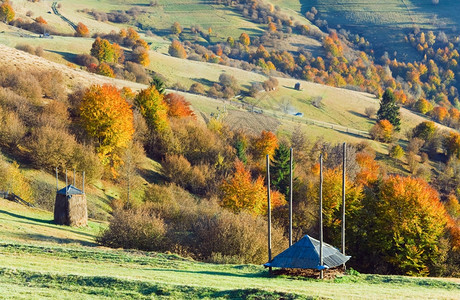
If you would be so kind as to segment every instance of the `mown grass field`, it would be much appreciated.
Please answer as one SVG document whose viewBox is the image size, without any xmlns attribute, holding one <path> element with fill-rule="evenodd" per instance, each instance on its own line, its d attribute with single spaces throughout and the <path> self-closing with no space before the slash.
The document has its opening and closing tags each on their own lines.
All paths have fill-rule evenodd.
<svg viewBox="0 0 460 300">
<path fill-rule="evenodd" d="M 404 36 L 410 32 L 416 27 L 426 30 L 442 31 L 455 34 L 460 22 L 458 15 L 460 8 L 460 1 L 451 0 L 439 1 L 438 5 L 433 5 L 431 1 L 397 0 L 379 1 L 357 0 L 343 0 L 311 1 L 301 0 L 303 14 L 313 7 L 317 8 L 319 18 L 327 21 L 330 27 L 335 28 L 340 27 L 363 36 L 370 41 L 377 54 L 381 55 L 386 50 L 392 58 L 396 50 L 398 60 L 407 60 L 412 61 L 414 56 L 419 54 L 408 44 L 404 42 Z"/>
<path fill-rule="evenodd" d="M 460 292 L 460 282 L 455 280 L 412 278 L 399 276 L 355 275 L 342 276 L 332 280 L 321 280 L 281 276 L 273 277 L 260 265 L 220 265 L 203 263 L 171 254 L 151 253 L 123 250 L 116 250 L 99 247 L 94 243 L 94 238 L 105 224 L 91 222 L 88 228 L 71 228 L 52 224 L 52 214 L 44 211 L 28 208 L 0 199 L 0 295 L 5 298 L 28 299 L 50 298 L 75 299 L 135 298 L 184 299 L 311 299 L 326 298 L 355 299 L 398 298 L 403 299 L 457 299 Z"/>
</svg>

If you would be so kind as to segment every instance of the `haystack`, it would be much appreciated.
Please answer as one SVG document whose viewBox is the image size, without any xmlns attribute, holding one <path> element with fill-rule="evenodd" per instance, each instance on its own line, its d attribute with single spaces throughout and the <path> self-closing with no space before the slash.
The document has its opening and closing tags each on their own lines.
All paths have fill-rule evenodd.
<svg viewBox="0 0 460 300">
<path fill-rule="evenodd" d="M 87 206 L 86 195 L 82 191 L 71 185 L 69 185 L 62 190 L 57 191 L 55 204 L 54 215 L 54 223 L 61 225 L 65 225 L 77 227 L 82 226 L 87 226 L 88 215 L 87 214 Z"/>
</svg>

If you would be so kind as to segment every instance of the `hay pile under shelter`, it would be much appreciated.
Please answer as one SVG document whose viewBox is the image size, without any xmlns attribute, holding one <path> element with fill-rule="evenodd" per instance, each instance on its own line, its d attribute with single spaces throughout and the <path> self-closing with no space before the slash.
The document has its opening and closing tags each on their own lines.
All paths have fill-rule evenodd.
<svg viewBox="0 0 460 300">
<path fill-rule="evenodd" d="M 275 257 L 272 261 L 265 264 L 265 267 L 295 268 L 302 269 L 314 269 L 321 270 L 336 267 L 342 265 L 350 259 L 350 256 L 345 256 L 337 249 L 327 243 L 323 243 L 323 253 L 324 251 L 323 265 L 320 264 L 320 242 L 306 234 L 302 239 Z"/>
<path fill-rule="evenodd" d="M 55 204 L 54 215 L 54 222 L 60 225 L 77 226 L 75 227 L 83 226 L 87 226 L 88 219 L 87 208 L 87 202 L 85 193 L 78 189 L 72 185 L 68 185 L 68 186 L 58 191 L 57 191 Z"/>
</svg>

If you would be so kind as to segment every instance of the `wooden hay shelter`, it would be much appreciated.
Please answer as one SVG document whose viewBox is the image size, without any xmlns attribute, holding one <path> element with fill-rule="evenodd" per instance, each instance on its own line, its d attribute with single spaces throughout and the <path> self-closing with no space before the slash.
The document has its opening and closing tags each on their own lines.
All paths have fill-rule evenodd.
<svg viewBox="0 0 460 300">
<path fill-rule="evenodd" d="M 88 219 L 87 208 L 87 202 L 85 193 L 78 189 L 72 185 L 69 185 L 64 188 L 57 191 L 55 204 L 54 215 L 54 221 L 56 224 L 77 227 L 83 226 L 87 226 Z"/>
<path fill-rule="evenodd" d="M 281 253 L 272 260 L 264 265 L 266 267 L 292 268 L 301 269 L 314 269 L 321 270 L 341 266 L 350 259 L 350 256 L 345 256 L 337 249 L 326 243 L 323 244 L 324 258 L 324 263 L 320 264 L 320 242 L 306 234 L 303 238 Z"/>
</svg>

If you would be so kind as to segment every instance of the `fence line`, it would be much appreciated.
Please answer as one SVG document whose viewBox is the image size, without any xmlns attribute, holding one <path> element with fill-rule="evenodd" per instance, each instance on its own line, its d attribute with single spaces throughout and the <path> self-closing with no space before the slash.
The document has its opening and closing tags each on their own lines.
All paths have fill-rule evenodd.
<svg viewBox="0 0 460 300">
<path fill-rule="evenodd" d="M 0 191 L 0 198 L 3 198 L 17 203 L 31 207 L 35 207 L 34 205 L 28 202 L 17 195 L 13 193 L 11 193 L 7 191 Z"/>
</svg>

